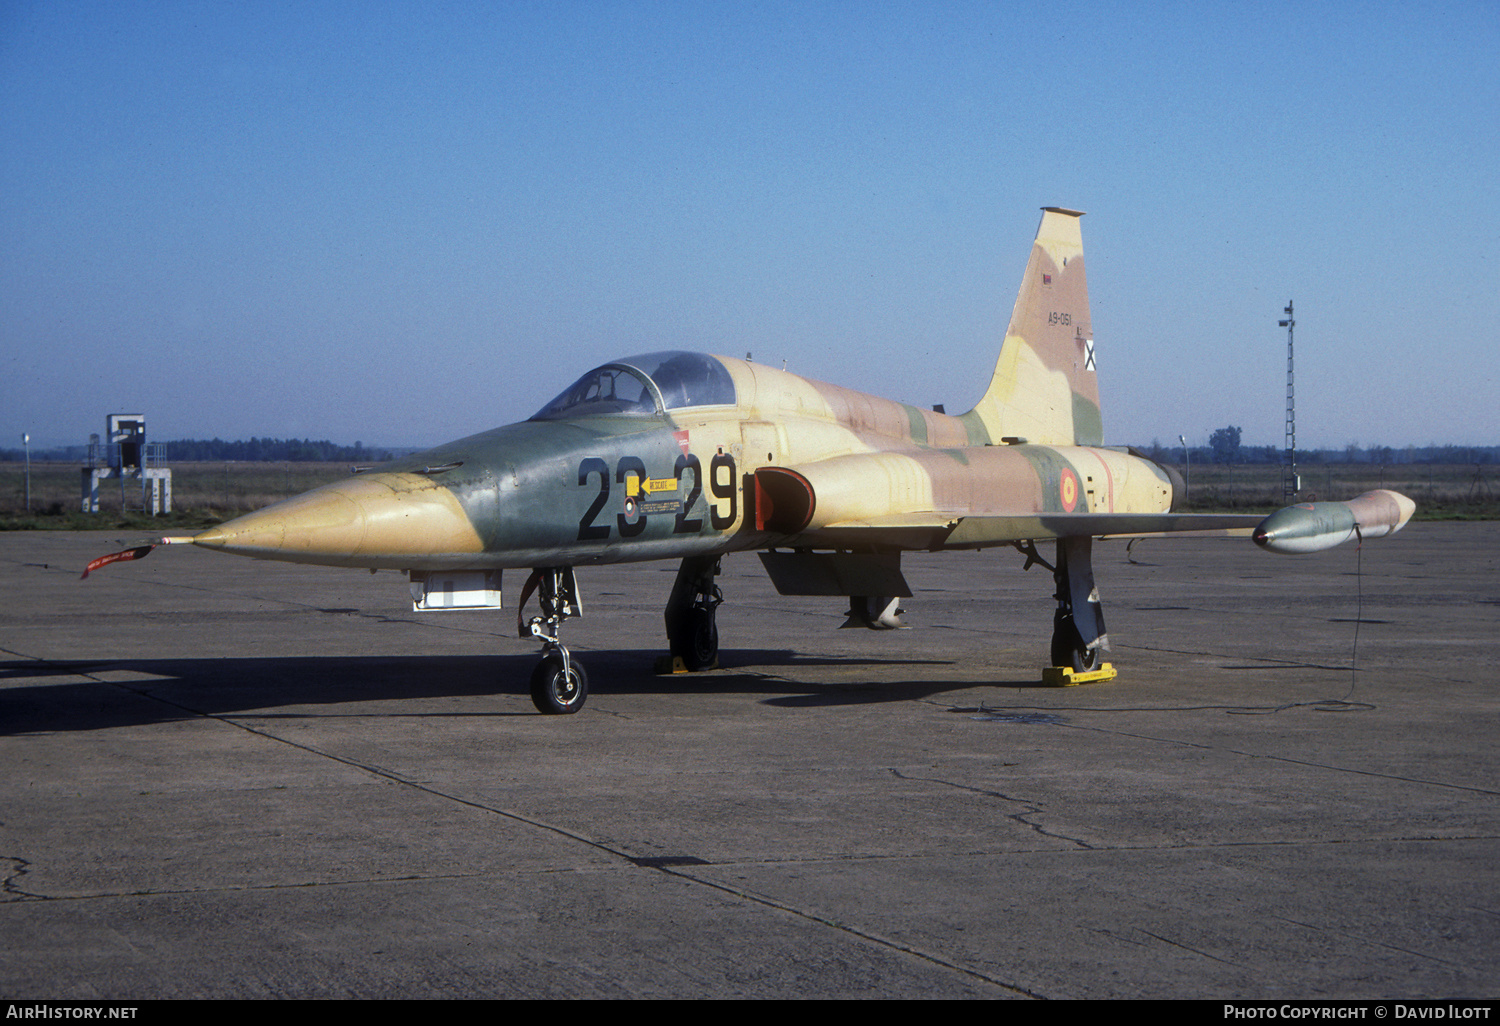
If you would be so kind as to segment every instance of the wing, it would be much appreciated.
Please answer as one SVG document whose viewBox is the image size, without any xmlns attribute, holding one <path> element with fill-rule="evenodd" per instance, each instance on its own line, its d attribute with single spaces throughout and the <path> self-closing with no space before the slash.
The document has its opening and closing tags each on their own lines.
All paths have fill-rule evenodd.
<svg viewBox="0 0 1500 1026">
<path fill-rule="evenodd" d="M 1249 537 L 1266 518 L 1264 514 L 1102 514 L 965 515 L 925 512 L 846 520 L 799 533 L 784 544 L 793 547 L 834 548 L 877 548 L 928 551 L 974 549 L 1015 542 L 1074 537 L 1129 538 L 1168 535 L 1211 537 Z"/>
<path fill-rule="evenodd" d="M 1380 489 L 1347 501 L 1296 504 L 1271 514 L 1196 514 L 1173 512 L 1168 508 L 1173 495 L 1166 473 L 1149 461 L 1121 452 L 1088 447 L 1016 446 L 854 453 L 791 467 L 763 467 L 753 474 L 752 504 L 755 529 L 777 536 L 775 545 L 796 548 L 915 550 L 974 549 L 1017 542 L 1086 537 L 1117 538 L 1194 535 L 1251 537 L 1268 551 L 1288 553 L 1316 552 L 1355 538 L 1371 538 L 1400 530 L 1415 510 L 1410 498 Z M 1086 512 L 1095 503 L 1109 507 L 1109 512 Z"/>
</svg>

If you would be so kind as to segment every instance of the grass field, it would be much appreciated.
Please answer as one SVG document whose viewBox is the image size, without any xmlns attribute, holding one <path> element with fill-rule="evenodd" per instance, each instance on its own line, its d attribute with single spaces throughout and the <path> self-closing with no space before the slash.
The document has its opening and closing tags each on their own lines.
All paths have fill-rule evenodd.
<svg viewBox="0 0 1500 1026">
<path fill-rule="evenodd" d="M 1470 464 L 1408 464 L 1333 463 L 1299 466 L 1302 488 L 1298 501 L 1345 500 L 1376 488 L 1387 488 L 1406 494 L 1418 504 L 1416 519 L 1500 519 L 1500 466 Z M 1189 508 L 1199 512 L 1272 510 L 1283 507 L 1280 467 L 1263 465 L 1219 465 L 1194 463 L 1191 469 Z"/>
<path fill-rule="evenodd" d="M 118 526 L 136 527 L 151 524 L 183 528 L 212 525 L 318 486 L 350 476 L 348 463 L 172 463 L 172 515 L 154 518 L 123 510 L 121 481 L 110 479 L 99 483 L 100 513 L 91 515 L 81 512 L 81 467 L 74 463 L 31 463 L 31 514 L 26 513 L 24 464 L 0 462 L 0 529 L 95 529 Z M 139 505 L 139 482 L 134 482 L 137 491 L 133 505 Z"/>
<path fill-rule="evenodd" d="M 122 510 L 120 482 L 111 480 L 100 483 L 100 514 L 81 513 L 80 465 L 32 462 L 30 513 L 26 508 L 24 464 L 0 462 L 0 529 L 88 529 L 155 526 L 181 528 L 208 526 L 349 475 L 349 465 L 342 463 L 179 463 L 173 465 L 173 515 L 154 518 Z M 1500 519 L 1500 469 L 1495 466 L 1418 464 L 1381 465 L 1365 464 L 1321 464 L 1302 467 L 1303 500 L 1346 499 L 1381 486 L 1402 492 L 1418 502 L 1417 519 Z M 1190 508 L 1196 511 L 1271 511 L 1283 505 L 1279 467 L 1259 465 L 1225 466 L 1195 463 L 1191 469 Z"/>
</svg>

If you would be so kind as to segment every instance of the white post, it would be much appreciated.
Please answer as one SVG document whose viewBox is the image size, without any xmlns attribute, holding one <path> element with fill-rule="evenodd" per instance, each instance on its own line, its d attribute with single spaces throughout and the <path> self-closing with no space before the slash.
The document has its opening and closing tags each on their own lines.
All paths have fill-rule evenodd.
<svg viewBox="0 0 1500 1026">
<path fill-rule="evenodd" d="M 1179 435 L 1179 439 L 1184 448 L 1185 468 L 1185 485 L 1184 506 L 1190 501 L 1190 485 L 1191 479 L 1190 456 L 1190 452 L 1184 435 Z"/>
</svg>

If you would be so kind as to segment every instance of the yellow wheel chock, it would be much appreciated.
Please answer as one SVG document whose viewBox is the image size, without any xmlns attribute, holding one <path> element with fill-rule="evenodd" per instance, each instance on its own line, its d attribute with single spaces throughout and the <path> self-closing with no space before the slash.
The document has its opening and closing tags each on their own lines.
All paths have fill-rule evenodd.
<svg viewBox="0 0 1500 1026">
<path fill-rule="evenodd" d="M 1111 663 L 1105 662 L 1097 670 L 1082 672 L 1074 671 L 1071 667 L 1057 666 L 1042 668 L 1042 680 L 1045 685 L 1057 687 L 1064 687 L 1112 680 L 1118 675 Z"/>
</svg>

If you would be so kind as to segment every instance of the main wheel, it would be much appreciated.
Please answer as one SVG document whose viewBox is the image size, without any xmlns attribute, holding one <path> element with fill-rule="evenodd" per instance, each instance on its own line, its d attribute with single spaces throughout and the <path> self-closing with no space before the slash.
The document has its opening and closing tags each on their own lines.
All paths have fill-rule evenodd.
<svg viewBox="0 0 1500 1026">
<path fill-rule="evenodd" d="M 531 694 L 535 707 L 544 714 L 568 714 L 577 712 L 584 705 L 588 691 L 587 675 L 581 663 L 575 659 L 570 659 L 565 674 L 562 656 L 556 653 L 549 653 L 537 664 L 531 676 Z"/>
<path fill-rule="evenodd" d="M 678 621 L 678 628 L 669 640 L 671 653 L 681 658 L 685 667 L 691 671 L 707 669 L 715 665 L 717 659 L 718 639 L 715 609 L 696 606 L 686 612 Z"/>
<path fill-rule="evenodd" d="M 1102 646 L 1096 646 L 1089 650 L 1084 644 L 1070 614 L 1057 610 L 1054 619 L 1054 631 L 1051 642 L 1051 665 L 1056 666 L 1071 666 L 1075 673 L 1092 672 L 1102 665 Z"/>
</svg>

